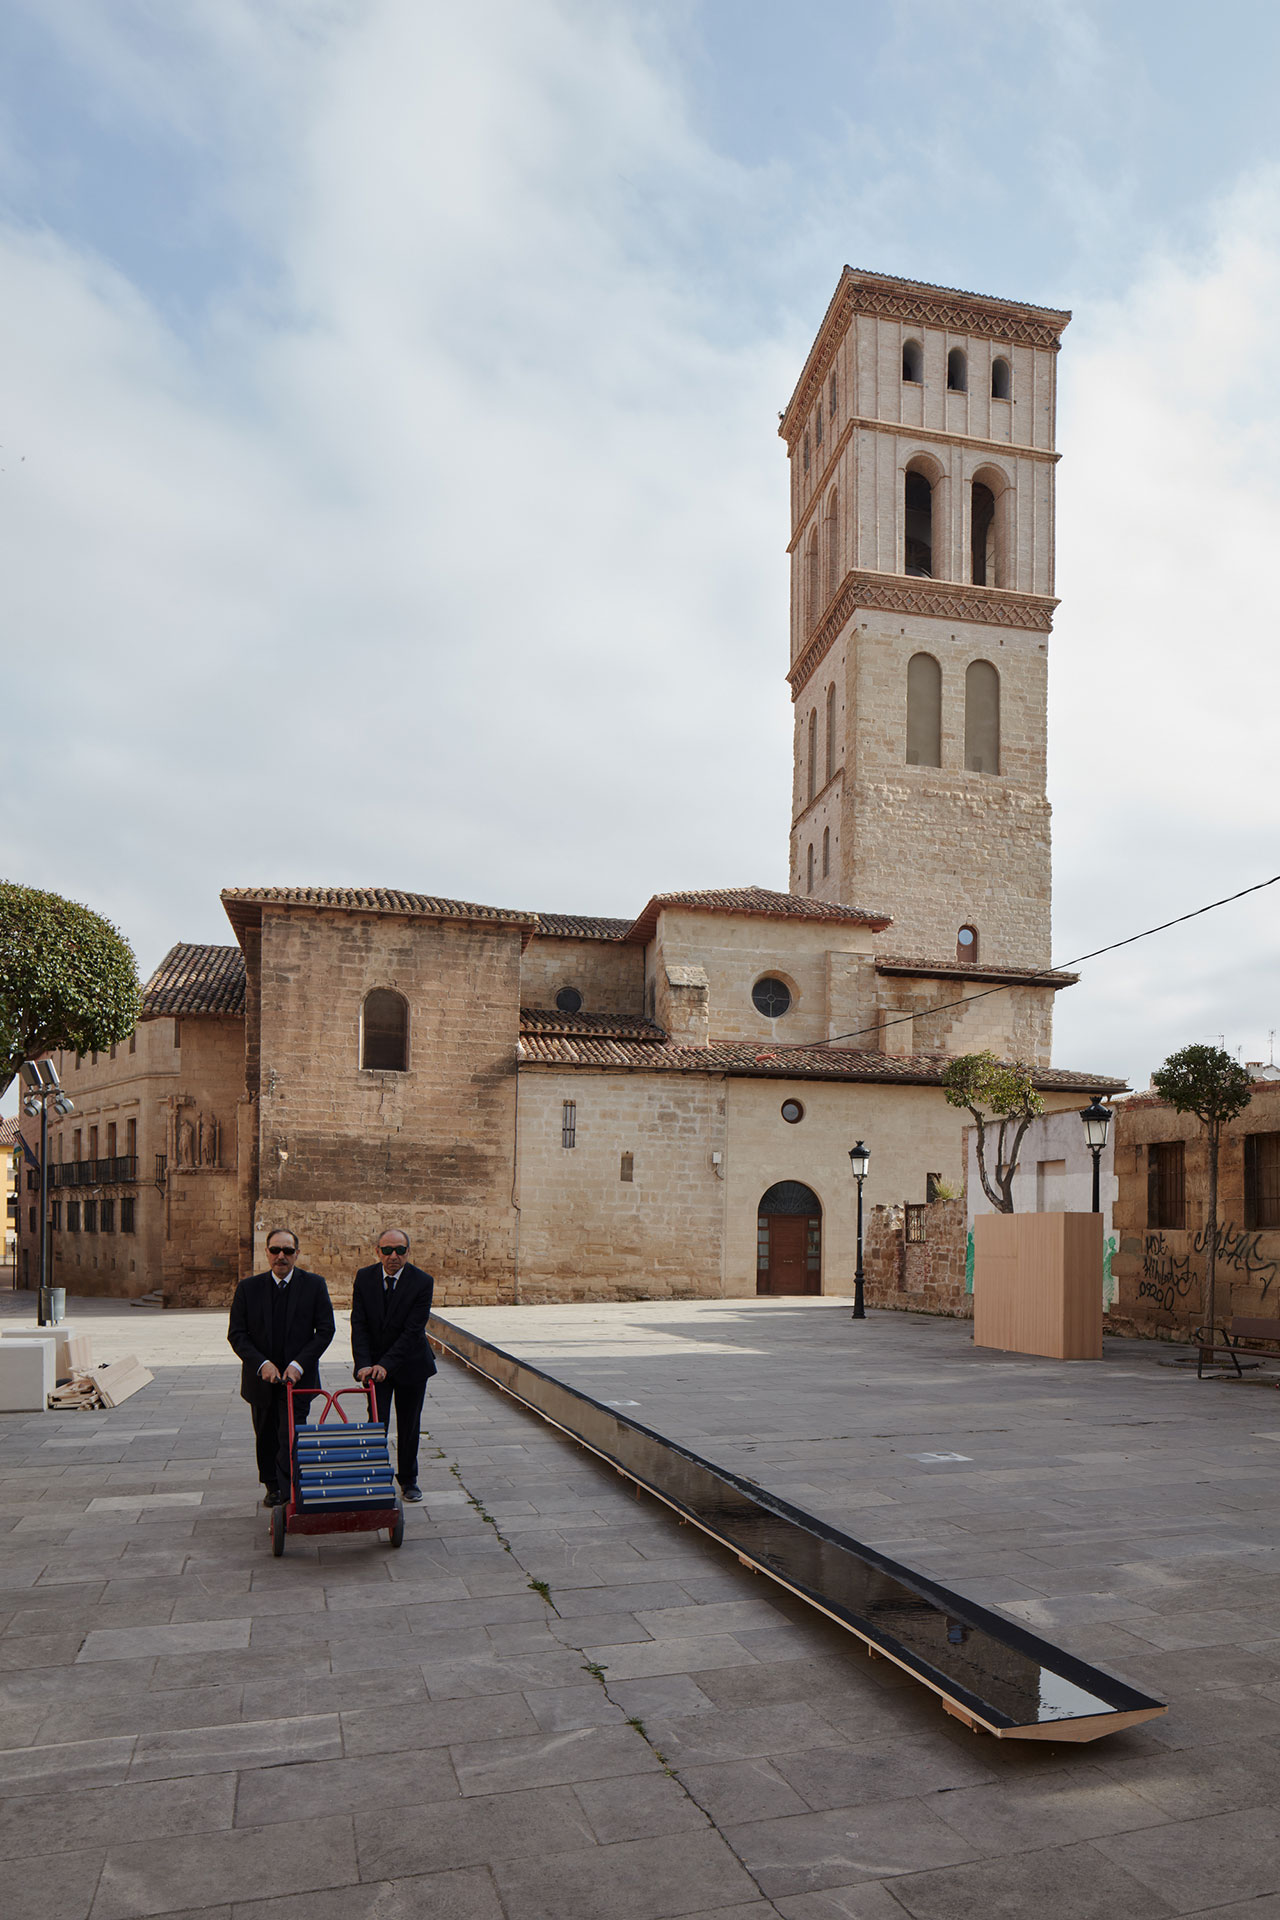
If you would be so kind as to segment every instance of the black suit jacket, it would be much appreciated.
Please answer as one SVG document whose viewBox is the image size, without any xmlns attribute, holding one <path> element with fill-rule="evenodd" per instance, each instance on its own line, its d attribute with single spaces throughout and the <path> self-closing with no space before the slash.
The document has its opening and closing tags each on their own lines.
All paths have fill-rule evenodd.
<svg viewBox="0 0 1280 1920">
<path fill-rule="evenodd" d="M 270 1354 L 274 1275 L 269 1271 L 243 1279 L 237 1287 L 230 1310 L 228 1341 L 242 1361 L 241 1397 L 252 1403 L 264 1404 L 270 1400 L 274 1387 L 259 1377 L 259 1370 Z M 335 1336 L 335 1320 L 326 1284 L 322 1276 L 295 1268 L 288 1284 L 285 1363 L 296 1362 L 302 1369 L 301 1386 L 319 1387 L 318 1361 Z"/>
<path fill-rule="evenodd" d="M 385 1296 L 383 1267 L 378 1263 L 358 1270 L 353 1286 L 350 1328 L 354 1371 L 373 1365 L 383 1366 L 392 1380 L 424 1382 L 437 1371 L 426 1337 L 425 1326 L 431 1311 L 434 1277 L 407 1262 L 399 1275 L 390 1301 Z"/>
</svg>

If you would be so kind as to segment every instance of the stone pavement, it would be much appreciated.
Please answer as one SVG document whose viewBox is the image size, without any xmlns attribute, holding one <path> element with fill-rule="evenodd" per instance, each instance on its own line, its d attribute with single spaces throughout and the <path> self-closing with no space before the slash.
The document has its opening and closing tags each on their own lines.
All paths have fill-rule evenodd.
<svg viewBox="0 0 1280 1920">
<path fill-rule="evenodd" d="M 0 1417 L 0 1851 L 7 1861 L 5 1920 L 110 1920 L 198 1914 L 228 1920 L 765 1920 L 963 1920 L 994 1915 L 1120 1920 L 1211 1911 L 1224 1920 L 1280 1917 L 1280 1601 L 1274 1581 L 1280 1402 L 1255 1385 L 1198 1384 L 1127 1342 L 1091 1368 L 976 1354 L 963 1324 L 879 1314 L 855 1328 L 845 1302 L 744 1302 L 468 1311 L 455 1317 L 712 1455 L 1173 1701 L 1168 1719 L 1086 1748 L 1001 1742 L 964 1732 L 919 1686 L 877 1661 L 472 1376 L 446 1364 L 428 1399 L 424 1507 L 410 1512 L 400 1553 L 367 1536 L 295 1541 L 274 1561 L 254 1477 L 251 1432 L 219 1316 L 71 1303 L 106 1357 L 134 1350 L 157 1380 L 114 1413 Z M 342 1331 L 326 1379 L 341 1379 Z"/>
</svg>

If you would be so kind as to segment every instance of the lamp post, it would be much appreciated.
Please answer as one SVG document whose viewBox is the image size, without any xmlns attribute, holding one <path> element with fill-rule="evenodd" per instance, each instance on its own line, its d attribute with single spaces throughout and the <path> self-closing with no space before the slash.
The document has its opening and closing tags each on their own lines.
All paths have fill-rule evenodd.
<svg viewBox="0 0 1280 1920">
<path fill-rule="evenodd" d="M 869 1167 L 870 1151 L 860 1139 L 849 1151 L 851 1170 L 857 1183 L 857 1248 L 854 1303 L 851 1317 L 857 1320 L 865 1319 L 864 1285 L 863 1186 Z"/>
<path fill-rule="evenodd" d="M 1106 1145 L 1112 1116 L 1111 1111 L 1102 1105 L 1100 1094 L 1095 1094 L 1090 1105 L 1080 1113 L 1080 1117 L 1084 1125 L 1087 1145 L 1093 1156 L 1092 1179 L 1092 1212 L 1100 1213 L 1100 1155 Z"/>
<path fill-rule="evenodd" d="M 23 1062 L 21 1076 L 26 1089 L 23 1099 L 23 1108 L 28 1117 L 40 1117 L 40 1193 L 39 1286 L 37 1298 L 37 1325 L 50 1324 L 45 1315 L 49 1309 L 48 1144 L 48 1108 L 51 1101 L 61 1116 L 73 1112 L 73 1104 L 61 1087 L 56 1069 L 50 1059 Z"/>
</svg>

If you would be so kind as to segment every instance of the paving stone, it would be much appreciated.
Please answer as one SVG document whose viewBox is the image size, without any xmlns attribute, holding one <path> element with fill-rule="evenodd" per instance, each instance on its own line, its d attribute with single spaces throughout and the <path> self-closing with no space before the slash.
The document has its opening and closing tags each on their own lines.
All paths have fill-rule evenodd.
<svg viewBox="0 0 1280 1920">
<path fill-rule="evenodd" d="M 774 1910 L 781 1920 L 902 1920 L 904 1909 L 885 1883 L 873 1882 L 852 1886 L 781 1898 L 775 1903 Z"/>
<path fill-rule="evenodd" d="M 29 1794 L 46 1786 L 59 1791 L 83 1790 L 120 1784 L 125 1780 L 135 1746 L 135 1736 L 27 1746 L 0 1751 L 0 1795 Z"/>
<path fill-rule="evenodd" d="M 238 1904 L 228 1911 L 228 1920 L 506 1920 L 488 1869 L 478 1867 L 402 1878 L 395 1881 L 377 1881 L 309 1894 L 300 1894 Z"/>
<path fill-rule="evenodd" d="M 235 1803 L 235 1781 L 228 1776 L 211 1781 L 206 1778 L 77 1791 L 68 1790 L 9 1798 L 0 1803 L 0 1859 L 20 1858 L 34 1850 L 45 1855 L 109 1844 L 122 1833 L 139 1840 L 223 1829 L 232 1825 Z"/>
<path fill-rule="evenodd" d="M 614 1779 L 578 1782 L 573 1789 L 597 1840 L 603 1844 L 650 1837 L 680 1830 L 701 1830 L 709 1824 L 706 1815 L 677 1781 L 664 1772 L 651 1772 Z"/>
<path fill-rule="evenodd" d="M 408 1808 L 457 1796 L 461 1790 L 445 1750 L 432 1750 L 272 1766 L 240 1772 L 235 1804 L 235 1824 L 259 1826 L 372 1808 Z"/>
<path fill-rule="evenodd" d="M 622 1842 L 584 1852 L 565 1852 L 495 1864 L 493 1876 L 509 1913 L 523 1920 L 673 1920 L 674 1915 L 711 1914 L 726 1907 L 758 1904 L 758 1890 L 718 1834 L 709 1831 L 672 1833 L 659 1839 Z"/>
<path fill-rule="evenodd" d="M 729 1635 L 709 1635 L 705 1638 L 689 1639 L 651 1640 L 641 1644 L 596 1645 L 586 1649 L 587 1656 L 601 1666 L 617 1681 L 663 1674 L 702 1672 L 721 1667 L 754 1664 L 751 1654 Z"/>
<path fill-rule="evenodd" d="M 678 1777 L 682 1785 L 719 1828 L 809 1811 L 809 1805 L 768 1760 L 757 1758 L 720 1764 L 679 1768 Z M 838 1759 L 838 1751 L 827 1757 Z"/>
<path fill-rule="evenodd" d="M 88 1633 L 78 1658 L 82 1662 L 129 1660 L 154 1656 L 248 1647 L 251 1621 L 241 1618 L 112 1629 Z"/>
<path fill-rule="evenodd" d="M 198 1887 L 214 1889 L 226 1903 L 347 1884 L 358 1878 L 351 1820 L 331 1817 L 288 1825 L 235 1829 L 220 1833 L 117 1846 L 109 1849 L 92 1909 L 93 1920 L 126 1920 L 178 1911 Z"/>
<path fill-rule="evenodd" d="M 130 1773 L 131 1780 L 165 1779 L 193 1774 L 212 1773 L 341 1757 L 343 1749 L 339 1715 L 330 1714 L 295 1718 L 245 1722 L 169 1733 L 141 1734 L 138 1739 Z"/>
<path fill-rule="evenodd" d="M 822 1746 L 838 1749 L 845 1745 L 843 1738 L 807 1701 L 789 1704 L 706 1712 L 676 1719 L 656 1718 L 652 1725 L 645 1721 L 650 1736 L 677 1769 L 715 1762 L 804 1751 Z"/>
<path fill-rule="evenodd" d="M 453 1745 L 449 1751 L 462 1792 L 467 1795 L 498 1793 L 520 1787 L 550 1786 L 659 1770 L 660 1763 L 640 1734 L 629 1725 L 604 1727 L 590 1726 L 554 1733 Z"/>
<path fill-rule="evenodd" d="M 456 1800 L 418 1808 L 410 1820 L 399 1810 L 356 1813 L 355 1820 L 361 1878 L 397 1879 L 407 1875 L 531 1856 L 539 1857 L 580 1848 L 594 1839 L 580 1804 L 568 1787 L 551 1787 Z"/>
<path fill-rule="evenodd" d="M 775 1768 L 813 1810 L 850 1807 L 975 1785 L 995 1778 L 980 1748 L 950 1747 L 940 1732 L 935 1738 L 881 1742 L 834 1750 L 828 1747 L 776 1756 Z"/>
<path fill-rule="evenodd" d="M 1044 1850 L 895 1879 L 891 1883 L 893 1897 L 914 1920 L 1028 1920 L 1028 1916 L 1052 1916 L 1052 1920 L 1157 1920 L 1183 1909 L 1174 1908 L 1088 1844 Z"/>
<path fill-rule="evenodd" d="M 48 1857 L 41 1855 L 16 1858 L 7 1865 L 5 1876 L 5 1920 L 86 1920 L 98 1885 L 104 1857 L 100 1847 Z"/>
<path fill-rule="evenodd" d="M 548 1732 L 560 1732 L 578 1728 L 616 1724 L 626 1717 L 621 1706 L 609 1698 L 602 1687 L 593 1680 L 576 1687 L 530 1690 L 525 1696 L 530 1709 L 540 1728 Z"/>
<path fill-rule="evenodd" d="M 1270 1807 L 1209 1816 L 1095 1841 L 1097 1850 L 1166 1902 L 1173 1912 L 1188 1912 L 1241 1899 L 1280 1892 L 1280 1811 Z"/>
<path fill-rule="evenodd" d="M 792 1816 L 725 1828 L 725 1837 L 768 1897 L 856 1883 L 859 1878 L 877 1880 L 926 1868 L 952 1865 L 972 1858 L 974 1852 L 953 1830 L 913 1801 L 899 1801 L 850 1809 Z"/>
</svg>

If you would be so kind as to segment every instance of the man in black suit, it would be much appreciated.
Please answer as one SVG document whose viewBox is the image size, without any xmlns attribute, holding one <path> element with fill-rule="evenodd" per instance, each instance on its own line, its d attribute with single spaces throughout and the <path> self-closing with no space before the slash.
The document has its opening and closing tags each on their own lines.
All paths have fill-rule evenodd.
<svg viewBox="0 0 1280 1920">
<path fill-rule="evenodd" d="M 241 1280 L 236 1290 L 230 1312 L 228 1340 L 242 1362 L 241 1397 L 250 1404 L 255 1434 L 258 1470 L 267 1493 L 263 1503 L 269 1507 L 288 1501 L 291 1482 L 285 1378 L 305 1387 L 320 1387 L 318 1361 L 335 1336 L 334 1314 L 323 1277 L 297 1268 L 298 1241 L 293 1231 L 277 1227 L 266 1236 L 270 1270 Z M 305 1423 L 312 1401 L 308 1398 L 294 1402 L 295 1424 Z"/>
<path fill-rule="evenodd" d="M 393 1400 L 396 1414 L 399 1482 L 406 1502 L 422 1501 L 417 1479 L 420 1420 L 427 1382 L 437 1369 L 424 1333 L 433 1298 L 433 1277 L 408 1262 L 409 1238 L 399 1229 L 386 1229 L 378 1236 L 379 1263 L 358 1270 L 353 1287 L 351 1325 L 353 1362 L 356 1379 L 374 1385 L 378 1419 L 387 1427 Z"/>
</svg>

